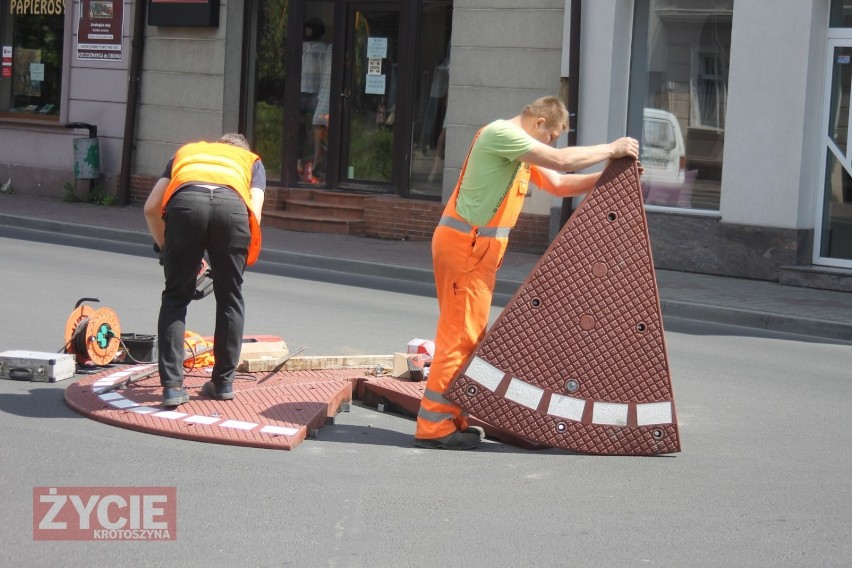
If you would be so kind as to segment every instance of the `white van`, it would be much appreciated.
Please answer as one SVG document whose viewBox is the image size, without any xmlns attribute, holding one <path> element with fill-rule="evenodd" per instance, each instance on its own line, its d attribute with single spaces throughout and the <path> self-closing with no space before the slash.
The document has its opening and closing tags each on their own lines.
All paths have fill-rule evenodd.
<svg viewBox="0 0 852 568">
<path fill-rule="evenodd" d="M 686 163 L 685 146 L 681 130 L 677 118 L 671 113 L 663 110 L 651 108 L 644 108 L 643 115 L 643 133 L 640 152 L 640 160 L 644 168 L 642 182 L 665 182 L 675 184 L 683 184 L 685 180 L 685 167 Z"/>
</svg>

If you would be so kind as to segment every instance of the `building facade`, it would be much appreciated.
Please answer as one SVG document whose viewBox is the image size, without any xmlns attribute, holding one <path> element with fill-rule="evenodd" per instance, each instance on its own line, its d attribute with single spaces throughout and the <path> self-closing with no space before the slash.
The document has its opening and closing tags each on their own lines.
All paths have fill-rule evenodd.
<svg viewBox="0 0 852 568">
<path fill-rule="evenodd" d="M 365 197 L 366 235 L 426 240 L 452 190 L 475 130 L 495 118 L 510 117 L 532 99 L 551 93 L 568 98 L 576 144 L 596 144 L 628 134 L 640 139 L 645 170 L 643 188 L 657 267 L 769 280 L 843 290 L 852 290 L 852 155 L 848 138 L 852 45 L 852 0 L 532 0 L 521 6 L 510 0 L 217 0 L 186 2 L 98 0 L 0 0 L 0 43 L 4 50 L 0 78 L 0 177 L 20 193 L 61 198 L 69 184 L 83 192 L 92 150 L 85 140 L 97 131 L 97 182 L 126 202 L 141 202 L 173 151 L 187 140 L 217 138 L 223 131 L 245 132 L 263 158 L 269 174 L 271 208 L 285 203 L 292 192 L 317 189 Z M 568 204 L 536 191 L 527 203 L 513 242 L 520 249 L 542 251 L 557 229 Z"/>
</svg>

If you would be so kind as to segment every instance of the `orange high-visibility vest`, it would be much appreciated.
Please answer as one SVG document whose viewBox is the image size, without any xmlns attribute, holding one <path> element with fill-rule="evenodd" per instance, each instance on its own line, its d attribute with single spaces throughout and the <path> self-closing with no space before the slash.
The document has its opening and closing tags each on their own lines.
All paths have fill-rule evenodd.
<svg viewBox="0 0 852 568">
<path fill-rule="evenodd" d="M 486 225 L 479 227 L 472 226 L 460 216 L 456 209 L 456 204 L 470 154 L 482 130 L 481 128 L 476 134 L 471 144 L 471 148 L 463 165 L 455 188 L 444 210 L 439 224 L 453 228 L 465 233 L 475 231 L 478 236 L 495 238 L 500 247 L 500 259 L 502 259 L 508 244 L 508 237 L 511 230 L 516 224 L 522 209 L 525 197 L 529 195 L 529 182 L 533 175 L 537 185 L 541 185 L 540 175 L 536 167 L 520 161 L 514 180 L 504 195 L 502 201 L 490 220 Z"/>
<path fill-rule="evenodd" d="M 172 167 L 172 176 L 163 196 L 162 207 L 163 215 L 169 201 L 177 190 L 187 184 L 206 184 L 226 186 L 234 190 L 242 199 L 248 208 L 251 238 L 247 260 L 248 265 L 254 264 L 259 256 L 262 240 L 259 222 L 250 207 L 251 201 L 250 187 L 253 165 L 260 157 L 252 152 L 229 144 L 198 142 L 184 145 L 176 152 Z"/>
</svg>

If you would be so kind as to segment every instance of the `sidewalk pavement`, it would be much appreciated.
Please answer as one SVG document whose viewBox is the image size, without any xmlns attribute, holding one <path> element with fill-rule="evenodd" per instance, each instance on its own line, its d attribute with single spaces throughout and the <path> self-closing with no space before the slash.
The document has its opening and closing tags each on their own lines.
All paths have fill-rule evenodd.
<svg viewBox="0 0 852 568">
<path fill-rule="evenodd" d="M 662 313 L 667 317 L 706 321 L 848 342 L 852 342 L 852 293 L 798 287 L 769 282 L 664 270 L 656 270 Z M 261 261 L 361 275 L 424 283 L 432 283 L 430 243 L 287 231 L 265 227 Z M 12 194 L 0 196 L 0 226 L 13 227 L 100 239 L 149 245 L 151 241 L 141 207 L 111 207 Z M 495 296 L 507 297 L 513 293 L 538 261 L 539 255 L 509 251 L 499 272 Z"/>
</svg>

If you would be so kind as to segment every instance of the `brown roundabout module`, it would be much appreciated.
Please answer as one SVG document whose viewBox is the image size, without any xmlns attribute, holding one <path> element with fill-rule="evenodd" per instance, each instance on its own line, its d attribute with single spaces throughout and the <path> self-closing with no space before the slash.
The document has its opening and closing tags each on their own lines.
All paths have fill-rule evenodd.
<svg viewBox="0 0 852 568">
<path fill-rule="evenodd" d="M 212 400 L 200 395 L 200 387 L 210 378 L 203 368 L 187 372 L 184 384 L 191 397 L 190 401 L 171 410 L 161 407 L 162 391 L 157 374 L 114 391 L 104 392 L 131 373 L 145 370 L 152 365 L 127 367 L 117 366 L 80 379 L 65 390 L 66 403 L 73 409 L 88 417 L 109 424 L 150 433 L 192 440 L 276 449 L 292 449 L 307 437 L 311 431 L 321 428 L 351 401 L 354 382 L 364 377 L 364 369 L 309 370 L 247 373 L 240 373 L 234 384 L 236 399 L 229 401 Z"/>
<path fill-rule="evenodd" d="M 654 455 L 681 451 L 658 293 L 637 166 L 632 159 L 612 160 L 587 198 L 582 202 L 505 308 L 444 395 L 476 417 L 520 437 L 543 445 L 590 453 L 616 455 Z"/>
</svg>

